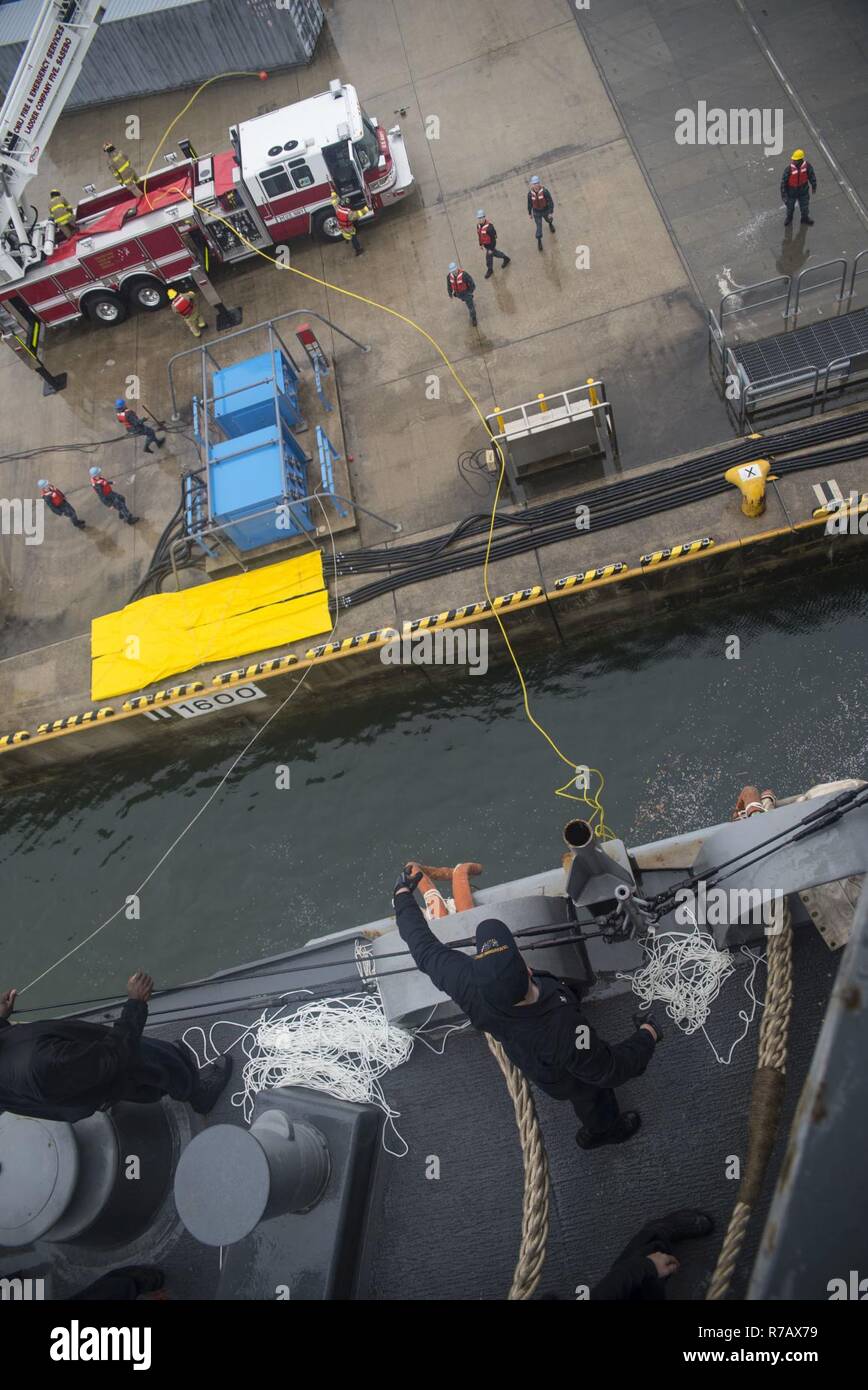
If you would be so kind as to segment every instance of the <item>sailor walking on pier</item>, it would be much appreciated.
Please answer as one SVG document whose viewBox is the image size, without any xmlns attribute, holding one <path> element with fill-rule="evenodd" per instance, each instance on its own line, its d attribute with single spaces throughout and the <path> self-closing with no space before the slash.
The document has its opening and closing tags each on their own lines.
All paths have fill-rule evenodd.
<svg viewBox="0 0 868 1390">
<path fill-rule="evenodd" d="M 133 526 L 139 519 L 130 512 L 124 496 L 114 490 L 113 481 L 102 475 L 98 467 L 94 466 L 89 469 L 91 485 L 100 501 L 106 506 L 118 511 L 120 519 Z"/>
<path fill-rule="evenodd" d="M 512 1062 L 539 1088 L 555 1098 L 569 1101 L 581 1123 L 575 1140 L 583 1150 L 624 1142 L 639 1130 L 641 1119 L 635 1110 L 621 1114 L 613 1089 L 643 1073 L 662 1034 L 652 1020 L 645 1018 L 630 1038 L 613 1045 L 606 1044 L 589 1025 L 580 1010 L 580 998 L 574 986 L 545 972 L 533 970 L 526 964 L 508 927 L 498 919 L 486 919 L 476 929 L 476 956 L 468 956 L 440 942 L 429 927 L 414 895 L 421 875 L 405 867 L 394 888 L 394 905 L 398 930 L 418 968 L 467 1015 L 473 1026 L 499 1041 Z"/>
</svg>

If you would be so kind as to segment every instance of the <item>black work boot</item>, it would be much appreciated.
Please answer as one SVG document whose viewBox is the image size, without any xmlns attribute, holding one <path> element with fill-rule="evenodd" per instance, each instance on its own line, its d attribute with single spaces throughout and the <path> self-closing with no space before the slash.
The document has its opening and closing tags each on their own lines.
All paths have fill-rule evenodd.
<svg viewBox="0 0 868 1390">
<path fill-rule="evenodd" d="M 628 1141 L 639 1129 L 641 1125 L 641 1118 L 638 1112 L 628 1111 L 621 1115 L 612 1128 L 600 1134 L 593 1134 L 582 1128 L 578 1130 L 575 1137 L 577 1145 L 584 1150 L 590 1150 L 609 1145 L 622 1143 Z"/>
<path fill-rule="evenodd" d="M 141 1265 L 143 1266 L 128 1266 L 112 1271 L 113 1275 L 124 1275 L 133 1280 L 136 1286 L 137 1295 L 156 1292 L 162 1289 L 165 1283 L 164 1271 L 160 1268 L 155 1266 Z"/>
<path fill-rule="evenodd" d="M 675 1242 L 690 1238 L 699 1238 L 709 1235 L 715 1228 L 714 1220 L 710 1214 L 700 1209 L 688 1209 L 678 1210 L 668 1214 L 655 1223 L 659 1231 L 664 1234 L 668 1242 Z"/>
<path fill-rule="evenodd" d="M 511 258 L 507 256 L 503 262 L 503 268 L 505 269 L 511 262 Z"/>
<path fill-rule="evenodd" d="M 201 1069 L 196 1076 L 189 1104 L 195 1112 L 202 1115 L 210 1113 L 228 1083 L 232 1069 L 232 1059 L 225 1056 Z"/>
<path fill-rule="evenodd" d="M 84 529 L 86 525 L 84 521 L 79 519 L 73 523 L 76 529 Z"/>
<path fill-rule="evenodd" d="M 556 231 L 555 227 L 553 222 L 550 221 L 548 225 L 549 225 L 550 232 L 554 234 Z"/>
<path fill-rule="evenodd" d="M 784 226 L 790 226 L 793 220 L 792 216 L 785 218 Z"/>
<path fill-rule="evenodd" d="M 814 225 L 814 219 L 807 217 L 802 217 L 800 221 L 801 224 L 809 225 Z"/>
<path fill-rule="evenodd" d="M 158 448 L 162 448 L 166 441 L 165 436 L 161 439 L 157 439 L 156 442 Z"/>
<path fill-rule="evenodd" d="M 486 279 L 490 278 L 493 274 L 493 267 L 490 267 L 486 272 L 484 278 Z"/>
<path fill-rule="evenodd" d="M 144 448 L 143 452 L 147 454 L 151 453 L 152 451 L 150 444 L 147 444 Z"/>
<path fill-rule="evenodd" d="M 538 237 L 538 252 L 543 253 L 543 248 L 542 237 Z"/>
</svg>

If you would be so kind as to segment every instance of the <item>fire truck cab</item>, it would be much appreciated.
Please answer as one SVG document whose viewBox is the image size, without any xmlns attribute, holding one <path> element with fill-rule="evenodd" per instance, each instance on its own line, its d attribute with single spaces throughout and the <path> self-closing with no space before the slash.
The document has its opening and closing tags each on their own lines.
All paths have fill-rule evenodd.
<svg viewBox="0 0 868 1390">
<path fill-rule="evenodd" d="M 239 124 L 230 131 L 235 161 L 231 176 L 236 193 L 241 185 L 256 211 L 268 242 L 283 242 L 308 233 L 329 241 L 341 237 L 331 201 L 332 187 L 355 207 L 369 206 L 371 213 L 406 196 L 414 182 L 399 126 L 388 131 L 362 109 L 355 87 L 333 79 L 329 91 Z"/>
</svg>

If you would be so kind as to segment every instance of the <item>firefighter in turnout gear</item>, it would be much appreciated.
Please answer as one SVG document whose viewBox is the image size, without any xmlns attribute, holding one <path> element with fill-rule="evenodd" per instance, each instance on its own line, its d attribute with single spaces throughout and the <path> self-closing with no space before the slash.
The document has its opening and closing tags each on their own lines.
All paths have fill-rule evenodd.
<svg viewBox="0 0 868 1390">
<path fill-rule="evenodd" d="M 124 152 L 117 150 L 113 143 L 107 142 L 103 147 L 110 168 L 116 180 L 121 187 L 138 190 L 140 186 L 139 176 Z"/>
<path fill-rule="evenodd" d="M 353 208 L 333 190 L 331 196 L 331 201 L 335 208 L 335 215 L 343 240 L 351 244 L 354 252 L 357 256 L 363 253 L 364 249 L 359 240 L 358 235 L 357 223 L 364 214 L 360 211 Z"/>
<path fill-rule="evenodd" d="M 65 240 L 71 239 L 76 231 L 75 213 L 73 208 L 58 189 L 50 190 L 50 198 L 49 215 L 54 222 L 60 237 Z"/>
<path fill-rule="evenodd" d="M 493 260 L 498 257 L 503 263 L 503 268 L 509 265 L 511 258 L 501 251 L 496 249 L 497 235 L 495 227 L 486 217 L 484 210 L 480 209 L 477 213 L 477 234 L 479 243 L 485 252 L 486 262 L 486 273 L 484 278 L 489 278 L 493 273 Z"/>
<path fill-rule="evenodd" d="M 465 304 L 468 310 L 472 326 L 477 327 L 477 317 L 474 302 L 475 282 L 468 272 L 460 268 L 457 262 L 451 262 L 447 277 L 447 290 L 450 298 L 457 298 Z"/>
<path fill-rule="evenodd" d="M 84 529 L 86 523 L 78 518 L 77 514 L 63 492 L 47 479 L 42 479 L 37 483 L 41 490 L 42 497 L 48 507 L 55 515 L 69 517 L 76 529 Z"/>
<path fill-rule="evenodd" d="M 115 403 L 116 415 L 117 420 L 130 435 L 144 437 L 146 441 L 144 452 L 148 453 L 152 452 L 151 444 L 156 444 L 158 448 L 162 448 L 165 442 L 165 438 L 159 439 L 154 429 L 127 407 L 124 398 L 118 398 Z"/>
<path fill-rule="evenodd" d="M 542 225 L 544 219 L 547 223 L 551 233 L 555 233 L 555 227 L 553 221 L 554 202 L 551 193 L 542 183 L 539 176 L 535 175 L 531 178 L 527 200 L 528 215 L 534 218 L 535 226 L 535 234 L 538 244 L 538 251 L 543 252 L 543 240 Z"/>
<path fill-rule="evenodd" d="M 105 506 L 117 510 L 121 519 L 129 525 L 133 525 L 140 519 L 129 512 L 124 496 L 114 491 L 113 482 L 102 475 L 98 467 L 94 466 L 89 469 L 91 484 L 98 498 Z"/>
<path fill-rule="evenodd" d="M 792 153 L 791 162 L 785 168 L 781 182 L 781 197 L 786 206 L 785 227 L 792 224 L 796 202 L 799 203 L 801 224 L 813 225 L 813 220 L 809 215 L 810 194 L 817 191 L 817 179 L 812 165 L 808 162 L 804 150 L 798 149 Z"/>
<path fill-rule="evenodd" d="M 169 289 L 167 294 L 172 309 L 186 325 L 195 338 L 200 338 L 202 329 L 208 326 L 197 309 L 196 297 L 192 291 L 180 292 L 174 289 Z"/>
</svg>

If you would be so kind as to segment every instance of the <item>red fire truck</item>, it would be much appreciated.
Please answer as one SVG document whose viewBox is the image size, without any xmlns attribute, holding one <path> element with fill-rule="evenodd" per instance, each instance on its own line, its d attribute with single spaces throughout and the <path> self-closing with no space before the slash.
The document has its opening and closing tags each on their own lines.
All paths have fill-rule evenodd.
<svg viewBox="0 0 868 1390">
<path fill-rule="evenodd" d="M 35 163 L 69 89 L 55 56 L 63 50 L 64 16 L 70 11 L 97 8 L 70 0 L 47 0 L 45 35 L 34 34 L 37 54 L 25 57 L 5 105 L 0 133 L 0 171 L 8 187 L 11 170 L 17 183 L 5 206 L 6 226 L 0 229 L 0 328 L 18 340 L 23 329 L 34 345 L 41 325 L 65 324 L 82 317 L 103 326 L 122 322 L 132 307 L 153 312 L 164 306 L 170 285 L 191 279 L 203 284 L 211 267 L 256 255 L 256 250 L 311 233 L 329 241 L 340 237 L 331 199 L 332 190 L 371 217 L 381 208 L 404 198 L 414 183 L 399 126 L 386 130 L 362 109 L 355 88 L 334 79 L 328 91 L 231 127 L 229 151 L 200 157 L 186 140 L 179 142 L 184 158 L 171 157 L 152 173 L 134 183 L 91 194 L 78 203 L 64 240 L 51 218 L 26 226 L 19 191 L 35 171 Z M 39 116 L 30 116 L 30 126 L 42 125 L 43 142 L 25 145 L 21 132 L 27 128 L 26 114 L 39 105 Z M 54 93 L 44 72 L 59 78 Z"/>
</svg>

